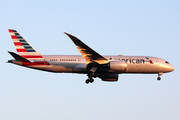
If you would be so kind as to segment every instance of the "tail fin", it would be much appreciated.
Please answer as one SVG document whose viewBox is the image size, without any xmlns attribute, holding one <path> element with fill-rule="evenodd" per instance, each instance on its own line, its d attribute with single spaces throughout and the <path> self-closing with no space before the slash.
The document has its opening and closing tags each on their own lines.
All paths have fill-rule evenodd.
<svg viewBox="0 0 180 120">
<path fill-rule="evenodd" d="M 11 29 L 9 29 L 10 34 L 12 38 L 17 51 L 19 55 L 25 58 L 30 59 L 40 59 L 44 58 L 42 56 L 42 54 L 41 54 L 34 49 L 19 33 L 15 30 Z"/>
</svg>

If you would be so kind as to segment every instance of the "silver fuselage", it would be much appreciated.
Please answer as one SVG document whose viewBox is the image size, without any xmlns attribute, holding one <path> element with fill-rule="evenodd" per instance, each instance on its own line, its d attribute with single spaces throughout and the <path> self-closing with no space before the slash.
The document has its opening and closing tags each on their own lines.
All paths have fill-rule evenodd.
<svg viewBox="0 0 180 120">
<path fill-rule="evenodd" d="M 162 73 L 170 72 L 174 70 L 174 67 L 169 63 L 165 60 L 160 58 L 154 57 L 144 56 L 102 56 L 104 57 L 110 61 L 124 61 L 127 63 L 127 67 L 125 71 L 121 71 L 121 72 L 112 70 L 114 71 L 109 70 L 108 73 L 116 73 L 118 74 L 123 73 L 145 73 L 149 74 Z M 22 65 L 23 66 L 36 69 L 41 70 L 52 72 L 63 73 L 88 73 L 88 71 L 86 71 L 86 60 L 80 55 L 43 55 L 44 61 L 48 62 L 45 64 L 34 64 L 36 65 L 30 64 L 22 64 L 22 62 L 18 61 L 13 61 L 14 64 Z M 38 62 L 37 58 L 32 61 L 37 62 Z M 153 64 L 149 62 L 149 60 L 153 61 Z M 146 57 L 150 58 L 148 59 L 146 59 Z"/>
</svg>

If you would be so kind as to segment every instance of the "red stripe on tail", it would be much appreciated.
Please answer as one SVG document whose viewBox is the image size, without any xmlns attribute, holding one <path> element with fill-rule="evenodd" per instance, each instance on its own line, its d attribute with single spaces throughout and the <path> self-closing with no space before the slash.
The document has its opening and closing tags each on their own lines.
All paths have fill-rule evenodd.
<svg viewBox="0 0 180 120">
<path fill-rule="evenodd" d="M 14 32 L 10 29 L 8 29 L 10 33 Z"/>
<path fill-rule="evenodd" d="M 11 34 L 12 39 L 18 39 L 16 36 L 12 35 Z"/>
<path fill-rule="evenodd" d="M 23 45 L 19 42 L 14 42 L 14 45 L 17 46 L 21 46 Z"/>
<path fill-rule="evenodd" d="M 27 58 L 44 58 L 41 56 L 37 56 L 33 55 L 35 56 L 29 55 L 22 55 L 22 57 Z"/>
<path fill-rule="evenodd" d="M 17 52 L 27 52 L 26 49 L 17 49 Z"/>
</svg>

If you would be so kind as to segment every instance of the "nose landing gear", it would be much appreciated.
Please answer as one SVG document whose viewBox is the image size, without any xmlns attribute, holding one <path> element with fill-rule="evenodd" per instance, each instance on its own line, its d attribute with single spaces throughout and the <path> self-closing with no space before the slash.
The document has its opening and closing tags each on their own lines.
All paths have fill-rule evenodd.
<svg viewBox="0 0 180 120">
<path fill-rule="evenodd" d="M 161 79 L 161 77 L 160 76 L 164 74 L 162 73 L 158 73 L 158 77 L 157 80 L 160 81 Z"/>
<path fill-rule="evenodd" d="M 162 79 L 161 78 L 159 75 L 157 79 L 158 81 Z"/>
</svg>

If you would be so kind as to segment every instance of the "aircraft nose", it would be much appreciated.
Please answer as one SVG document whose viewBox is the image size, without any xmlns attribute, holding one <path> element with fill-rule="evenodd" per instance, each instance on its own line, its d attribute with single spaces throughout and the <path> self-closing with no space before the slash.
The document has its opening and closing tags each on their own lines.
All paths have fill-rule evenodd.
<svg viewBox="0 0 180 120">
<path fill-rule="evenodd" d="M 171 72 L 175 70 L 175 68 L 171 65 L 169 66 L 168 67 L 169 70 L 167 70 Z"/>
<path fill-rule="evenodd" d="M 173 71 L 176 69 L 171 65 L 170 70 Z"/>
</svg>

